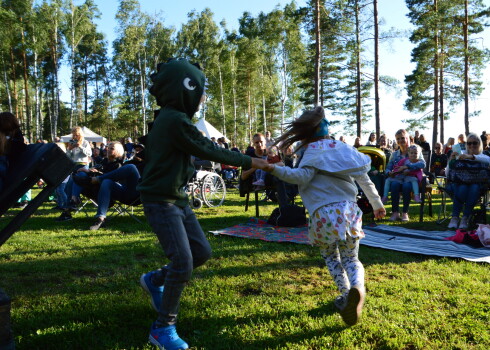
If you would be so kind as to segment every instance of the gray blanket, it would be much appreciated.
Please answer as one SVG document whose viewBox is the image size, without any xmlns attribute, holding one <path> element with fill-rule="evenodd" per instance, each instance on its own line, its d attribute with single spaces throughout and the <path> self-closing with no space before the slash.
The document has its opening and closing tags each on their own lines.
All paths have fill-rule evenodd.
<svg viewBox="0 0 490 350">
<path fill-rule="evenodd" d="M 361 241 L 361 245 L 419 254 L 446 257 L 461 258 L 469 261 L 490 263 L 490 248 L 475 248 L 469 245 L 456 243 L 443 238 L 454 236 L 455 231 L 426 231 L 409 229 L 397 226 L 379 225 L 375 227 L 364 226 L 363 228 L 366 235 Z"/>
</svg>

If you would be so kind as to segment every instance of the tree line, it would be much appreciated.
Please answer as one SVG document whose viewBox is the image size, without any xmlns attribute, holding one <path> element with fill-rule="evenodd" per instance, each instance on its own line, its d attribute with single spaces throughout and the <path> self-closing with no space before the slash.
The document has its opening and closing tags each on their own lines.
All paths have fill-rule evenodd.
<svg viewBox="0 0 490 350">
<path fill-rule="evenodd" d="M 382 130 L 379 113 L 379 90 L 384 86 L 400 88 L 401 83 L 390 77 L 380 75 L 379 46 L 405 34 L 392 28 L 385 28 L 378 16 L 378 0 L 311 0 L 302 8 L 293 1 L 268 13 L 259 13 L 256 17 L 245 11 L 240 18 L 238 30 L 230 30 L 225 20 L 216 23 L 211 9 L 190 12 L 186 21 L 179 29 L 166 25 L 162 17 L 143 12 L 137 0 L 120 0 L 116 15 L 116 39 L 110 44 L 95 24 L 101 14 L 94 0 L 79 1 L 67 0 L 1 0 L 0 65 L 1 69 L 0 98 L 2 110 L 9 110 L 21 120 L 23 131 L 31 141 L 38 138 L 49 139 L 68 133 L 74 125 L 84 125 L 111 139 L 144 134 L 157 106 L 148 92 L 150 74 L 155 71 L 157 64 L 171 57 L 184 57 L 202 66 L 208 79 L 207 93 L 208 97 L 201 114 L 233 142 L 242 145 L 247 143 L 253 133 L 268 130 L 282 130 L 286 122 L 303 109 L 320 105 L 329 110 L 348 133 L 361 136 L 364 123 L 374 116 L 378 137 Z M 406 0 L 407 14 L 415 28 L 408 36 L 415 45 L 411 56 L 417 67 L 406 77 L 404 87 L 407 92 L 406 109 L 423 116 L 406 121 L 414 128 L 432 121 L 434 127 L 433 142 L 444 139 L 444 123 L 455 106 L 483 93 L 482 72 L 488 60 L 488 51 L 482 44 L 480 36 L 487 25 L 490 11 L 481 0 Z M 61 101 L 60 81 L 63 68 L 69 68 L 69 101 Z M 466 106 L 465 127 L 471 114 Z"/>
</svg>

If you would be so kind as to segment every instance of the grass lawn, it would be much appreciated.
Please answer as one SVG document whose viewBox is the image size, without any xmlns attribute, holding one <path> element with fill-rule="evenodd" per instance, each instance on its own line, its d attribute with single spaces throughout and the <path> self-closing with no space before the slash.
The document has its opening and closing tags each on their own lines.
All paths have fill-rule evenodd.
<svg viewBox="0 0 490 350">
<path fill-rule="evenodd" d="M 298 244 L 274 243 L 207 234 L 215 254 L 208 263 L 195 271 L 194 276 L 183 296 L 178 328 L 179 335 L 196 349 L 490 349 L 490 269 L 488 265 L 459 260 L 416 255 L 361 246 L 360 258 L 366 269 L 366 283 L 368 294 L 361 323 L 350 328 L 345 326 L 332 303 L 337 291 L 316 248 Z M 148 225 L 141 225 L 128 217 L 113 218 L 106 228 L 93 232 L 86 230 L 94 222 L 92 209 L 87 217 L 81 213 L 72 221 L 57 224 L 54 219 L 60 214 L 50 209 L 55 203 L 45 203 L 0 249 L 0 286 L 12 299 L 12 319 L 16 349 L 153 349 L 147 342 L 149 327 L 156 316 L 138 282 L 139 275 L 166 263 L 163 252 Z M 223 207 L 198 209 L 196 213 L 205 231 L 245 222 L 255 212 L 253 207 L 244 213 L 244 201 L 234 190 L 227 194 L 227 199 Z M 418 223 L 418 205 L 412 205 L 412 221 L 402 226 L 438 230 L 445 228 L 435 223 L 440 201 L 436 197 L 433 218 L 426 217 L 424 223 Z M 261 213 L 265 217 L 273 210 L 274 205 L 262 204 Z M 140 207 L 134 213 L 144 220 Z M 5 226 L 6 218 L 0 218 L 0 227 Z"/>
</svg>

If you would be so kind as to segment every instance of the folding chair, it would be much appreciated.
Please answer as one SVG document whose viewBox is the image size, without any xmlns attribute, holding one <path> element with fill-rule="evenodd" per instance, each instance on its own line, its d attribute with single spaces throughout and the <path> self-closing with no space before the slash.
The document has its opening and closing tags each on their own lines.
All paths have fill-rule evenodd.
<svg viewBox="0 0 490 350">
<path fill-rule="evenodd" d="M 128 215 L 140 224 L 144 225 L 145 224 L 134 215 L 133 208 L 142 204 L 140 199 L 139 197 L 134 200 L 129 202 L 114 202 L 114 205 L 112 206 L 112 210 L 108 216 L 109 217 L 115 217 L 121 215 Z"/>
</svg>

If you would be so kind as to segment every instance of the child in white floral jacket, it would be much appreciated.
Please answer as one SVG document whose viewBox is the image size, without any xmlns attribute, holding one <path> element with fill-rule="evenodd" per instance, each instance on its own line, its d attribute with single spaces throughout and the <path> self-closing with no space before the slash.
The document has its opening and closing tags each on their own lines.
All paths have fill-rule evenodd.
<svg viewBox="0 0 490 350">
<path fill-rule="evenodd" d="M 321 254 L 341 294 L 334 302 L 346 324 L 351 325 L 356 324 L 360 316 L 365 296 L 364 277 L 364 268 L 358 258 L 359 240 L 365 236 L 362 227 L 362 212 L 356 202 L 357 190 L 356 181 L 366 195 L 374 210 L 375 218 L 383 218 L 386 212 L 374 186 L 367 174 L 370 169 L 370 158 L 349 145 L 330 139 L 328 132 L 329 121 L 325 118 L 323 108 L 318 107 L 313 110 L 307 111 L 290 124 L 286 132 L 276 141 L 283 147 L 288 147 L 298 140 L 306 150 L 298 168 L 292 168 L 270 164 L 265 170 L 288 183 L 297 184 L 302 200 L 310 215 L 309 238 L 311 243 L 320 247 Z"/>
</svg>

